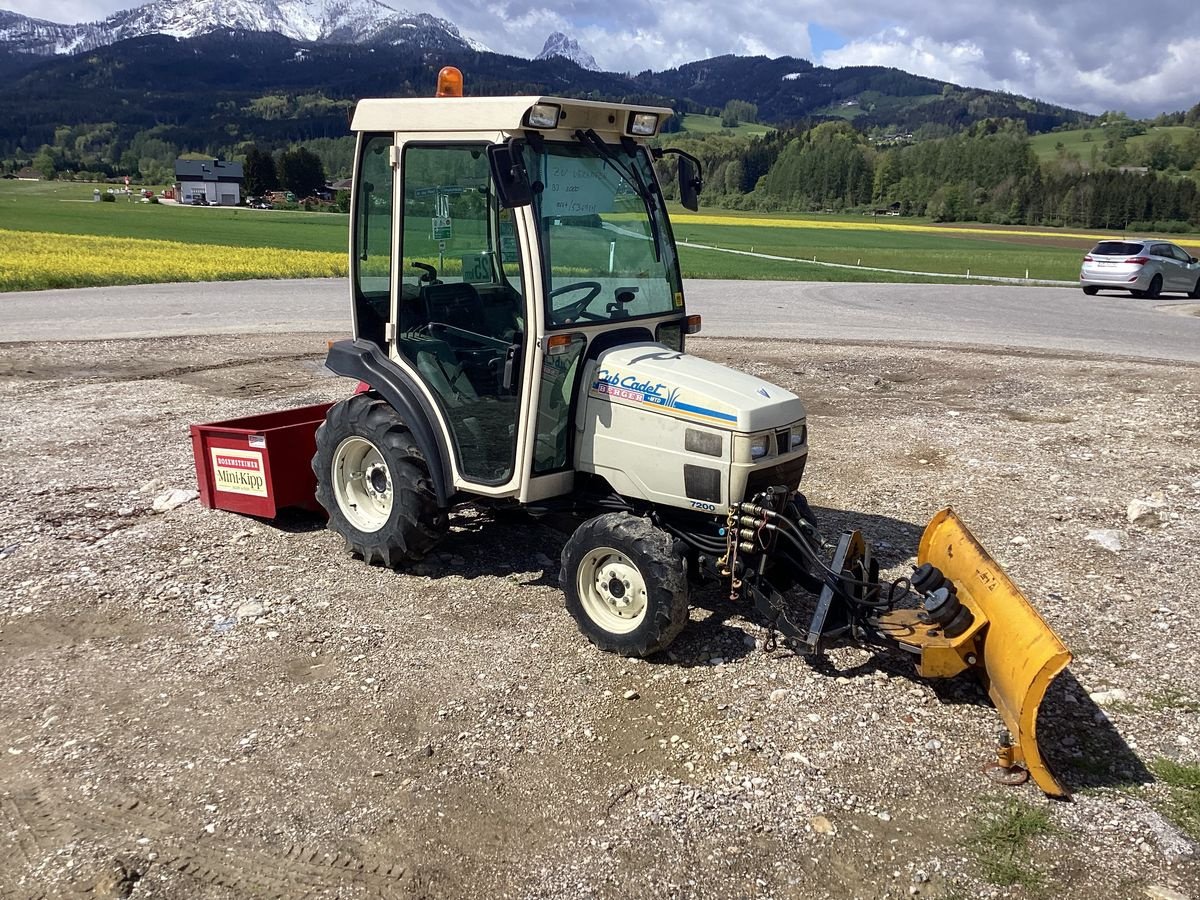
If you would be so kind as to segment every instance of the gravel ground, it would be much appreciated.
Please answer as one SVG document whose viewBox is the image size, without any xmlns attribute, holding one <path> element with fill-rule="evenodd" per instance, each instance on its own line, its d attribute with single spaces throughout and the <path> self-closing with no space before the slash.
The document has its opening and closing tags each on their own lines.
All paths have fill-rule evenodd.
<svg viewBox="0 0 1200 900">
<path fill-rule="evenodd" d="M 818 662 L 763 649 L 764 623 L 702 594 L 686 631 L 665 657 L 635 662 L 597 653 L 575 630 L 556 586 L 560 532 L 463 510 L 438 556 L 403 574 L 351 560 L 320 521 L 296 515 L 271 524 L 187 503 L 163 514 L 150 509 L 161 490 L 195 486 L 186 424 L 335 399 L 350 386 L 322 372 L 323 340 L 311 334 L 0 346 L 0 485 L 6 498 L 0 526 L 0 895 L 189 898 L 294 897 L 1146 897 L 1200 897 L 1200 865 L 1192 841 L 1173 824 L 1170 792 L 1147 771 L 1163 758 L 1195 765 L 1200 751 L 1200 644 L 1192 620 L 1200 541 L 1200 368 L 1061 355 L 698 339 L 692 350 L 790 387 L 809 402 L 812 452 L 806 487 L 827 531 L 861 526 L 893 567 L 908 562 L 925 519 L 951 502 L 1076 654 L 1042 709 L 1043 747 L 1075 799 L 1050 803 L 1032 786 L 1000 788 L 979 772 L 992 753 L 999 719 L 972 680 L 922 683 L 897 656 L 845 648 Z M 971 838 L 999 810 L 1033 812 L 1047 822 L 1022 850 Z M 996 853 L 1030 875 L 1025 885 L 997 885 Z"/>
</svg>

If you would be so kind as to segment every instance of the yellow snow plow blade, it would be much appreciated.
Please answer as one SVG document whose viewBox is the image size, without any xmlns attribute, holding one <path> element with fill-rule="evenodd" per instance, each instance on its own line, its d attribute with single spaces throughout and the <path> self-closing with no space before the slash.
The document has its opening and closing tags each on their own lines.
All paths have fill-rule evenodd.
<svg viewBox="0 0 1200 900">
<path fill-rule="evenodd" d="M 1061 797 L 1067 793 L 1042 761 L 1036 739 L 1037 712 L 1050 682 L 1069 664 L 1072 656 L 1064 644 L 949 507 L 938 512 L 926 527 L 919 545 L 918 563 L 931 563 L 956 584 L 960 599 L 976 617 L 974 625 L 953 648 L 923 647 L 921 668 L 939 668 L 938 649 L 948 656 L 951 652 L 980 675 L 1012 738 L 1012 748 L 1006 752 L 1010 762 L 1023 765 L 1044 793 Z M 921 672 L 937 676 L 937 671 Z"/>
</svg>

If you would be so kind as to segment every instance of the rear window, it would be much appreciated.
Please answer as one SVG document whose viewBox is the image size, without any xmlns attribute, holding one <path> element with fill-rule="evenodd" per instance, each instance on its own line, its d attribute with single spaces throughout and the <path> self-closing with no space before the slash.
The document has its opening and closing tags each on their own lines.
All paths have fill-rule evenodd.
<svg viewBox="0 0 1200 900">
<path fill-rule="evenodd" d="M 1143 250 L 1143 244 L 1117 241 L 1105 241 L 1099 243 L 1090 251 L 1090 255 L 1109 256 L 1129 256 L 1137 254 Z"/>
</svg>

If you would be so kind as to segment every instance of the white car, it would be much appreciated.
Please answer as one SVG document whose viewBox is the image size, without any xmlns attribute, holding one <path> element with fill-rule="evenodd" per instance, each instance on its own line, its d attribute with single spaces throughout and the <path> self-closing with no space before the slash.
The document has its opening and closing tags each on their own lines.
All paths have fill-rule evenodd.
<svg viewBox="0 0 1200 900">
<path fill-rule="evenodd" d="M 1182 248 L 1172 243 L 1156 239 L 1101 240 L 1083 259 L 1080 275 L 1080 285 L 1085 294 L 1094 295 L 1101 289 L 1129 290 L 1135 297 L 1155 298 L 1165 291 L 1186 293 L 1193 298 L 1200 298 L 1200 261 Z"/>
</svg>

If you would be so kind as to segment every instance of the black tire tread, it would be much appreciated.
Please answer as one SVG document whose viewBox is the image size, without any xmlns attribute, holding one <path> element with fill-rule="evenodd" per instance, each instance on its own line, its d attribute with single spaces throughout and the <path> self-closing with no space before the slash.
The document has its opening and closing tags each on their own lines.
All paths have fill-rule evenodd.
<svg viewBox="0 0 1200 900">
<path fill-rule="evenodd" d="M 1163 280 L 1161 275 L 1156 274 L 1152 279 L 1148 287 L 1143 296 L 1148 299 L 1155 299 L 1160 296 L 1162 288 Z"/>
<path fill-rule="evenodd" d="M 317 450 L 311 465 L 317 480 L 316 498 L 329 515 L 328 527 L 343 538 L 349 551 L 360 556 L 369 564 L 377 563 L 392 568 L 424 558 L 447 532 L 448 520 L 444 510 L 440 509 L 426 460 L 418 448 L 414 436 L 389 403 L 374 395 L 364 392 L 332 406 L 316 433 Z M 351 435 L 363 436 L 377 445 L 391 472 L 393 496 L 392 520 L 377 532 L 365 533 L 355 528 L 340 511 L 331 483 L 333 456 L 339 443 Z"/>
<path fill-rule="evenodd" d="M 673 642 L 687 624 L 689 616 L 686 573 L 681 555 L 677 552 L 672 537 L 648 520 L 628 513 L 608 513 L 586 521 L 575 532 L 562 549 L 560 583 L 568 608 L 583 634 L 599 649 L 629 657 L 645 657 L 663 650 Z M 600 545 L 629 552 L 647 584 L 650 608 L 643 626 L 628 634 L 616 635 L 587 625 L 591 622 L 583 611 L 576 592 L 575 574 L 576 564 L 588 551 Z"/>
</svg>

